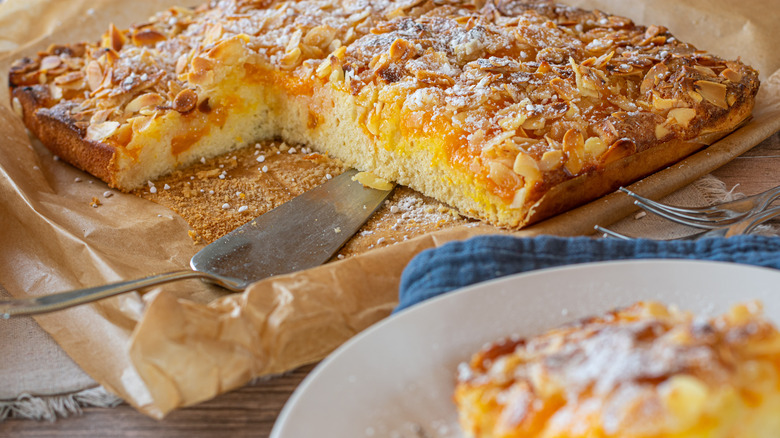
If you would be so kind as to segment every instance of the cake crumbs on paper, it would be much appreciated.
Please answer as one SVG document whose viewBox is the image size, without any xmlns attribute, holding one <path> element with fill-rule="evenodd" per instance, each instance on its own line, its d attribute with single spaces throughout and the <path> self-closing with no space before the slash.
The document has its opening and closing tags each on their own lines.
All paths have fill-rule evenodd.
<svg viewBox="0 0 780 438">
<path fill-rule="evenodd" d="M 298 195 L 322 183 L 326 174 L 338 175 L 345 169 L 341 162 L 320 154 L 303 155 L 298 153 L 277 155 L 281 142 L 263 141 L 224 155 L 204 159 L 161 178 L 147 185 L 161 187 L 167 184 L 170 188 L 152 193 L 148 190 L 135 190 L 135 194 L 165 206 L 179 214 L 199 236 L 203 243 L 210 243 L 242 225 L 248 220 L 249 212 L 256 216 L 271 210 Z M 258 167 L 256 150 L 265 157 L 262 167 Z M 269 167 L 273 168 L 275 172 L 269 172 Z M 223 209 L 225 203 L 228 207 Z"/>
<path fill-rule="evenodd" d="M 393 245 L 427 233 L 457 226 L 467 225 L 474 221 L 478 225 L 480 222 L 461 217 L 456 211 L 438 201 L 423 195 L 407 187 L 397 186 L 390 198 L 386 200 L 374 215 L 342 249 L 339 253 L 349 256 L 361 253 L 368 249 L 378 248 Z"/>
<path fill-rule="evenodd" d="M 91 207 L 96 208 L 99 206 L 103 205 L 97 197 L 92 197 L 90 204 Z"/>
</svg>

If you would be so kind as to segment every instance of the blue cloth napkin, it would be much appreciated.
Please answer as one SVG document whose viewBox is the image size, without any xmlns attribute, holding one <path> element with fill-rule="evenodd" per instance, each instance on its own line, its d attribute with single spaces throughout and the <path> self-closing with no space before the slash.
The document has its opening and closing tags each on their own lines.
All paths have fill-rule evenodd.
<svg viewBox="0 0 780 438">
<path fill-rule="evenodd" d="M 396 312 L 419 302 L 446 292 L 483 281 L 526 271 L 572 264 L 612 260 L 639 259 L 693 259 L 732 262 L 776 268 L 780 269 L 780 237 L 772 237 L 748 235 L 728 238 L 712 238 L 690 241 L 671 241 L 600 239 L 582 237 L 568 238 L 545 236 L 530 238 L 491 235 L 476 237 L 465 241 L 451 242 L 440 247 L 422 252 L 411 261 L 402 274 L 398 306 Z"/>
</svg>

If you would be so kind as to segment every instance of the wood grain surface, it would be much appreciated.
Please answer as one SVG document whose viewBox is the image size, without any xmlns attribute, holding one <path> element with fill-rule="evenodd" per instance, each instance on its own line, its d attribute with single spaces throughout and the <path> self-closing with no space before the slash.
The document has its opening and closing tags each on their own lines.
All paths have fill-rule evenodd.
<svg viewBox="0 0 780 438">
<path fill-rule="evenodd" d="M 53 423 L 11 419 L 0 424 L 0 437 L 55 437 L 67 436 L 90 437 L 182 437 L 193 438 L 218 436 L 235 437 L 268 437 L 275 420 L 288 398 L 314 366 L 310 365 L 281 376 L 258 382 L 199 405 L 174 412 L 161 421 L 154 420 L 139 413 L 127 405 L 109 409 L 103 408 L 86 408 L 83 415 L 59 420 Z M 776 133 L 746 154 L 733 160 L 712 174 L 725 182 L 729 190 L 737 184 L 737 191 L 747 194 L 753 194 L 780 184 L 780 133 Z"/>
</svg>

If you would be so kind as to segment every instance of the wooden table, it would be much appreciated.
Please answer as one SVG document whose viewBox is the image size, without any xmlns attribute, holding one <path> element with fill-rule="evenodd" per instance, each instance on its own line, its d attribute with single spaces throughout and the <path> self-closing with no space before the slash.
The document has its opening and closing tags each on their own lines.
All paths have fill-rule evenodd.
<svg viewBox="0 0 780 438">
<path fill-rule="evenodd" d="M 161 421 L 154 420 L 139 413 L 126 404 L 113 409 L 93 408 L 84 408 L 84 415 L 60 420 L 54 423 L 12 419 L 0 424 L 0 436 L 27 437 L 71 436 L 88 437 L 107 437 L 111 436 L 134 437 L 184 437 L 191 438 L 217 436 L 244 437 L 267 437 L 282 407 L 297 386 L 314 367 L 307 366 L 282 376 L 257 383 L 196 406 L 174 412 Z M 780 131 L 744 155 L 717 170 L 713 175 L 725 182 L 728 189 L 738 184 L 737 191 L 750 195 L 780 184 Z"/>
</svg>

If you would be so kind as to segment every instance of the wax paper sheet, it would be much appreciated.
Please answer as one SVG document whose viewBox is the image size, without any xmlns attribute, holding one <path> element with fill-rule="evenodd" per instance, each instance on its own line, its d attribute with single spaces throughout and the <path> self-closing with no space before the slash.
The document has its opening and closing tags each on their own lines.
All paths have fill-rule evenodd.
<svg viewBox="0 0 780 438">
<path fill-rule="evenodd" d="M 202 401 L 246 383 L 253 377 L 281 372 L 321 358 L 356 333 L 388 315 L 395 304 L 400 273 L 410 258 L 425 248 L 480 233 L 505 232 L 491 227 L 470 225 L 433 233 L 302 272 L 260 281 L 241 294 L 230 294 L 195 280 L 169 284 L 141 295 L 134 293 L 35 319 L 90 376 L 146 414 L 159 417 L 178 407 Z M 61 162 L 29 138 L 22 124 L 9 107 L 7 90 L 1 90 L 0 101 L 0 282 L 15 297 L 34 296 L 184 268 L 200 246 L 192 243 L 186 222 L 167 208 L 132 195 L 116 192 L 99 209 L 89 206 L 93 197 L 105 199 L 106 184 Z M 752 121 L 718 143 L 672 167 L 634 184 L 642 193 L 655 196 L 667 194 L 722 165 L 780 129 L 780 56 L 776 50 L 776 24 L 780 18 L 780 1 L 687 0 L 568 0 L 570 4 L 626 15 L 643 24 L 664 24 L 680 38 L 725 57 L 739 57 L 761 70 L 762 88 Z M 108 0 L 8 0 L 0 5 L 0 70 L 5 81 L 10 63 L 17 57 L 46 47 L 49 43 L 97 39 L 112 21 L 122 28 L 168 6 L 198 4 L 187 0 L 136 0 L 132 2 Z M 517 233 L 525 236 L 540 233 L 567 235 L 588 234 L 595 223 L 608 224 L 633 211 L 627 198 L 614 194 Z"/>
</svg>

